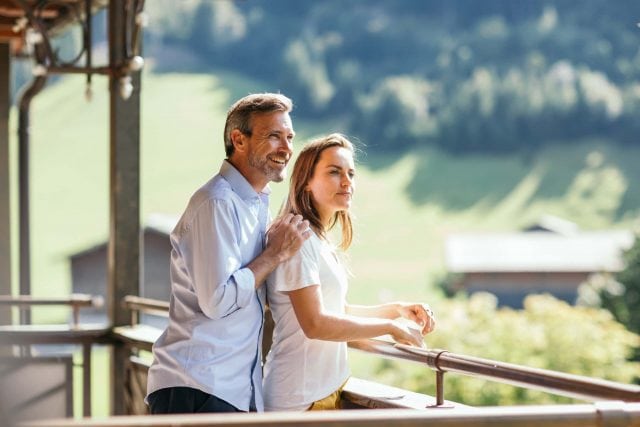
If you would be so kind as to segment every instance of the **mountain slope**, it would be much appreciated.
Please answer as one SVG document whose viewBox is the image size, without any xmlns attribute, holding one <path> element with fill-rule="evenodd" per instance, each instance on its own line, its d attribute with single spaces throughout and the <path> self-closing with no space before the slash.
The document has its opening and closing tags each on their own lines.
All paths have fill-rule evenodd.
<svg viewBox="0 0 640 427">
<path fill-rule="evenodd" d="M 542 213 L 551 213 L 578 222 L 583 228 L 631 227 L 640 213 L 640 189 L 632 184 L 640 181 L 634 159 L 640 158 L 640 150 L 620 147 L 604 139 L 593 139 L 580 144 L 556 144 L 526 158 L 516 155 L 493 157 L 479 155 L 455 157 L 433 149 L 415 150 L 400 156 L 366 155 L 366 146 L 360 158 L 355 197 L 356 237 L 350 255 L 352 278 L 350 296 L 353 302 L 369 303 L 394 299 L 431 299 L 434 293 L 430 283 L 443 271 L 442 244 L 447 233 L 460 230 L 496 230 L 515 229 L 536 220 Z M 82 80 L 70 77 L 48 88 L 35 99 L 32 117 L 32 284 L 34 295 L 62 295 L 70 293 L 69 255 L 106 239 L 108 230 L 108 108 L 106 84 L 96 83 L 96 96 L 90 104 L 84 103 Z M 180 214 L 192 192 L 216 172 L 223 157 L 222 132 L 227 106 L 236 98 L 251 91 L 279 90 L 234 76 L 193 74 L 146 75 L 142 84 L 142 221 L 154 212 Z M 330 124 L 302 122 L 294 116 L 297 148 L 312 134 L 335 131 Z M 273 185 L 272 212 L 277 212 L 286 191 L 286 184 Z M 59 310 L 35 315 L 36 322 L 63 315 Z"/>
</svg>

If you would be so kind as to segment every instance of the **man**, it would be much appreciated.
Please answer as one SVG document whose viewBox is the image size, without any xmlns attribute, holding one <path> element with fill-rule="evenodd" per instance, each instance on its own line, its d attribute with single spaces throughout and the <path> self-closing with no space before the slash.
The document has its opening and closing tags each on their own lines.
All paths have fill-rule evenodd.
<svg viewBox="0 0 640 427">
<path fill-rule="evenodd" d="M 286 167 L 292 155 L 292 141 L 295 135 L 289 113 L 292 108 L 291 100 L 281 94 L 251 94 L 236 102 L 228 111 L 224 134 L 226 157 L 218 173 L 192 196 L 185 211 L 171 234 L 171 294 L 168 326 L 153 347 L 154 361 L 149 371 L 146 400 L 153 414 L 168 413 L 263 411 L 262 388 L 261 347 L 265 293 L 264 282 L 267 276 L 281 262 L 291 257 L 310 235 L 308 222 L 298 215 L 289 215 L 275 221 L 269 228 L 267 239 L 269 181 L 281 182 L 286 174 Z"/>
</svg>

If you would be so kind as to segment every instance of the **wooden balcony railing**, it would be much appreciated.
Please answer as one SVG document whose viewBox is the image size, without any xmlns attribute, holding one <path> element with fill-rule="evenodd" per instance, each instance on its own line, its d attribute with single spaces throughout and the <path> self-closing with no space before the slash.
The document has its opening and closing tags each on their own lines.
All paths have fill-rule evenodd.
<svg viewBox="0 0 640 427">
<path fill-rule="evenodd" d="M 24 426 L 145 426 L 203 426 L 207 425 L 262 426 L 400 426 L 437 425 L 460 426 L 608 426 L 640 426 L 640 397 L 640 387 L 603 380 L 522 366 L 451 353 L 444 350 L 420 349 L 377 340 L 364 340 L 349 343 L 350 348 L 378 356 L 415 362 L 435 371 L 437 395 L 433 397 L 387 387 L 385 396 L 374 389 L 375 383 L 354 379 L 351 386 L 346 388 L 343 400 L 353 408 L 410 408 L 423 410 L 406 411 L 402 409 L 367 411 L 342 411 L 318 414 L 295 414 L 211 415 L 154 416 L 152 420 L 147 416 L 120 416 L 103 419 L 70 419 L 25 423 Z M 478 377 L 522 387 L 536 389 L 555 394 L 597 401 L 593 404 L 498 407 L 472 408 L 444 400 L 443 378 L 446 372 Z M 133 385 L 122 393 L 129 395 L 131 414 L 140 414 L 147 409 L 141 402 L 145 392 L 147 363 L 139 357 L 139 350 L 149 350 L 161 331 L 138 322 L 140 313 L 167 316 L 169 304 L 165 302 L 130 296 L 123 299 L 123 308 L 133 311 L 132 325 L 112 328 L 92 337 L 85 337 L 83 342 L 104 342 L 131 348 L 126 375 L 138 375 L 128 382 Z M 16 335 L 7 335 L 7 331 L 0 329 L 0 338 L 5 342 L 33 342 L 23 331 L 15 331 Z M 45 342 L 68 342 L 59 336 Z M 47 332 L 40 330 L 40 340 Z M 80 326 L 76 332 L 83 332 Z"/>
<path fill-rule="evenodd" d="M 18 307 L 22 310 L 29 310 L 34 306 L 44 305 L 49 306 L 57 305 L 55 306 L 65 305 L 71 307 L 73 316 L 72 321 L 73 327 L 78 326 L 79 322 L 79 309 L 86 307 L 92 307 L 97 308 L 103 306 L 104 302 L 102 297 L 83 294 L 73 294 L 67 297 L 54 297 L 40 298 L 27 295 L 20 295 L 16 296 L 8 295 L 0 295 L 0 306 L 14 306 Z"/>
<path fill-rule="evenodd" d="M 617 400 L 629 402 L 640 402 L 640 386 L 624 384 L 594 378 L 523 366 L 452 353 L 445 350 L 427 350 L 373 339 L 350 342 L 349 347 L 384 357 L 421 363 L 436 371 L 436 396 L 438 405 L 444 404 L 444 392 L 443 379 L 445 371 L 481 378 L 521 387 L 540 390 L 548 393 L 592 401 L 605 400 Z"/>
<path fill-rule="evenodd" d="M 69 306 L 73 314 L 71 324 L 41 325 L 26 324 L 10 325 L 0 325 L 0 346 L 18 346 L 20 357 L 25 357 L 31 354 L 30 346 L 36 344 L 74 344 L 82 346 L 82 363 L 83 413 L 86 417 L 91 415 L 91 351 L 92 345 L 108 342 L 109 328 L 102 326 L 98 327 L 82 325 L 79 321 L 79 309 L 89 307 L 101 307 L 104 300 L 100 297 L 82 294 L 74 294 L 67 297 L 60 297 L 40 298 L 29 296 L 16 296 L 0 295 L 0 306 L 18 307 L 22 310 L 29 310 L 34 306 Z"/>
<path fill-rule="evenodd" d="M 117 416 L 100 419 L 83 419 L 79 420 L 67 419 L 41 421 L 24 424 L 20 427 L 214 427 L 222 426 L 249 427 L 414 427 L 437 426 L 460 427 L 640 427 L 640 403 L 600 402 L 595 404 L 466 408 L 442 411 L 438 410 L 419 411 L 402 409 L 383 409 L 372 411 L 320 411 L 308 412 L 236 414 L 197 414 L 134 416 Z"/>
<path fill-rule="evenodd" d="M 640 402 L 640 386 L 624 384 L 594 378 L 523 366 L 452 353 L 445 350 L 428 350 L 373 339 L 350 342 L 348 347 L 384 357 L 421 363 L 436 372 L 436 406 L 444 405 L 444 373 L 449 372 L 482 378 L 521 387 L 539 390 L 558 395 L 594 401 L 603 400 L 619 400 L 629 402 Z M 126 297 L 125 302 L 128 309 L 157 313 L 168 310 L 168 303 L 136 297 Z M 126 335 L 131 339 L 130 333 Z"/>
</svg>

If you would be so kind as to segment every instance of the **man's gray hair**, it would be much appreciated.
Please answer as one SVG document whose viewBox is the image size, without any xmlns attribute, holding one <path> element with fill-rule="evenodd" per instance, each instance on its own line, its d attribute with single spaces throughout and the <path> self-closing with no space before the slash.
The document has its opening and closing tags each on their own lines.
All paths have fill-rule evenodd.
<svg viewBox="0 0 640 427">
<path fill-rule="evenodd" d="M 224 142 L 226 155 L 228 159 L 234 152 L 234 146 L 231 138 L 231 134 L 234 129 L 239 129 L 243 134 L 251 136 L 252 132 L 252 125 L 251 120 L 254 114 L 267 113 L 279 111 L 288 113 L 292 110 L 293 106 L 292 100 L 282 94 L 272 93 L 260 93 L 246 96 L 235 102 L 230 108 L 227 115 L 224 132 Z"/>
</svg>

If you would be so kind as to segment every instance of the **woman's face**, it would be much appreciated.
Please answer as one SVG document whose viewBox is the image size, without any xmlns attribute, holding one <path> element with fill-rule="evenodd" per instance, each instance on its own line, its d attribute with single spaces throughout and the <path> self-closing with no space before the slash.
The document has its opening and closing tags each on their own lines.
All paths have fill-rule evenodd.
<svg viewBox="0 0 640 427">
<path fill-rule="evenodd" d="M 354 180 L 355 170 L 352 152 L 346 148 L 335 146 L 325 149 L 322 153 L 305 190 L 311 192 L 312 199 L 323 224 L 327 225 L 336 212 L 350 209 L 355 184 Z"/>
</svg>

